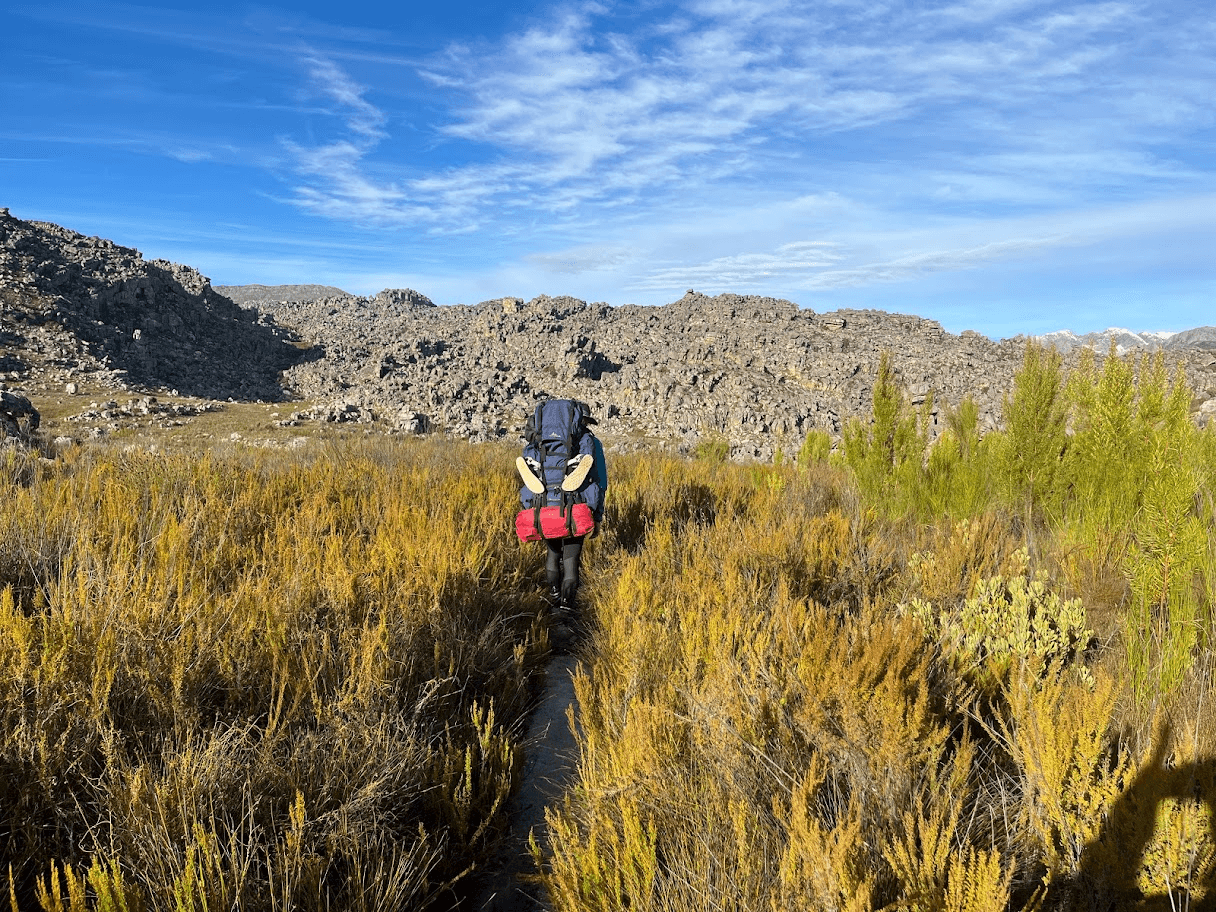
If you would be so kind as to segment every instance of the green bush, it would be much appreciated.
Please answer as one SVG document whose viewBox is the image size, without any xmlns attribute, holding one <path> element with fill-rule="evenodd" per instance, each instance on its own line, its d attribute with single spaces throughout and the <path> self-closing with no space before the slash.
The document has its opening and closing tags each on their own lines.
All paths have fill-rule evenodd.
<svg viewBox="0 0 1216 912">
<path fill-rule="evenodd" d="M 991 693 L 1008 680 L 1012 671 L 1023 669 L 1036 678 L 1078 660 L 1092 639 L 1092 631 L 1087 628 L 1084 609 L 1079 599 L 1064 599 L 1050 590 L 1044 574 L 1029 579 L 1024 573 L 1007 577 L 996 576 L 979 582 L 976 593 L 955 608 L 938 608 L 926 601 L 914 600 L 900 608 L 921 622 L 929 639 L 942 644 L 969 679 Z M 1027 555 L 1022 551 L 1021 562 L 1024 569 Z"/>
</svg>

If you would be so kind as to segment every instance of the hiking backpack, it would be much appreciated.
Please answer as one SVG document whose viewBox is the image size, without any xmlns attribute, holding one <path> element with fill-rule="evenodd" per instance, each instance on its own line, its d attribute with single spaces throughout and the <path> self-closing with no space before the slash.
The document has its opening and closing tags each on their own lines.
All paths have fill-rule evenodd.
<svg viewBox="0 0 1216 912">
<path fill-rule="evenodd" d="M 600 472 L 593 469 L 574 491 L 563 490 L 567 474 L 583 456 L 596 457 L 596 441 L 588 428 L 594 421 L 585 403 L 568 399 L 550 399 L 538 403 L 525 425 L 523 459 L 544 488 L 544 493 L 534 493 L 525 486 L 521 491 L 521 502 L 524 508 L 517 518 L 517 533 L 525 540 L 578 536 L 590 532 L 602 514 L 603 496 Z"/>
</svg>

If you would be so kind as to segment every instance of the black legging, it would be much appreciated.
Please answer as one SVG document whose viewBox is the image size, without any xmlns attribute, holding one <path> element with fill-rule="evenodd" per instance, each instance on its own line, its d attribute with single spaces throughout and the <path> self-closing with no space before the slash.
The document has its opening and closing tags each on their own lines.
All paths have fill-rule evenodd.
<svg viewBox="0 0 1216 912">
<path fill-rule="evenodd" d="M 580 581 L 580 560 L 583 543 L 583 536 L 571 538 L 559 539 L 546 539 L 547 550 L 546 577 L 551 591 L 559 592 L 561 603 L 568 607 L 572 607 Z"/>
</svg>

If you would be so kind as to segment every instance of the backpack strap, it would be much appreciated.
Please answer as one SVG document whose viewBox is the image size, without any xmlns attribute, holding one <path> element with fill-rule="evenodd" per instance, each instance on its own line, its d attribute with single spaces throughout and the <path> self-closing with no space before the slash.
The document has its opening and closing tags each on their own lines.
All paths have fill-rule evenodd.
<svg viewBox="0 0 1216 912">
<path fill-rule="evenodd" d="M 544 402 L 536 404 L 532 415 L 525 424 L 525 439 L 535 447 L 541 450 L 543 415 L 543 410 Z"/>
<path fill-rule="evenodd" d="M 539 479 L 544 487 L 543 491 L 533 496 L 534 508 L 534 528 L 543 539 L 544 535 L 542 528 L 541 514 L 542 508 L 548 503 L 548 485 L 547 474 L 545 470 L 545 451 L 543 439 L 543 423 L 544 401 L 536 404 L 532 419 L 530 423 L 531 441 L 537 452 L 541 465 Z"/>
<path fill-rule="evenodd" d="M 575 452 L 575 439 L 581 430 L 578 419 L 578 404 L 573 400 L 568 400 L 567 409 L 568 413 L 566 422 L 567 432 L 565 455 L 565 465 L 563 469 L 563 474 L 569 470 L 569 461 Z M 562 499 L 562 507 L 566 521 L 568 536 L 573 538 L 575 534 L 573 509 L 574 497 L 569 493 L 565 491 L 563 486 Z"/>
</svg>

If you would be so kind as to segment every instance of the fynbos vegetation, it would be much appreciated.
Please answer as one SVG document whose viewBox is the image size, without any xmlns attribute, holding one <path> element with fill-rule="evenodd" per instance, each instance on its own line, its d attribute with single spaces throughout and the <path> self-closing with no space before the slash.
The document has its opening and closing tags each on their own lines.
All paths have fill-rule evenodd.
<svg viewBox="0 0 1216 912">
<path fill-rule="evenodd" d="M 453 450 L 419 442 L 409 449 L 350 448 L 316 460 L 88 454 L 53 468 L 27 464 L 7 450 L 0 527 L 0 868 L 14 909 L 381 909 L 448 908 L 467 874 L 493 850 L 520 761 L 519 723 L 544 644 L 527 561 L 506 522 L 487 529 L 483 515 L 507 516 L 516 492 L 497 455 L 466 446 Z"/>
<path fill-rule="evenodd" d="M 599 551 L 593 603 L 601 634 L 579 687 L 581 753 L 579 786 L 550 815 L 551 833 L 534 848 L 556 908 L 563 910 L 1131 908 L 1144 901 L 1186 909 L 1216 896 L 1216 713 L 1207 694 L 1213 683 L 1216 438 L 1185 419 L 1189 391 L 1155 359 L 1088 361 L 1067 377 L 1053 353 L 1030 346 L 1009 403 L 1007 429 L 980 438 L 967 401 L 952 415 L 951 429 L 927 452 L 922 420 L 897 388 L 889 357 L 879 365 L 873 421 L 848 428 L 838 457 L 824 460 L 822 441 L 809 441 L 797 465 L 754 468 L 636 458 L 617 461 L 614 512 Z"/>
<path fill-rule="evenodd" d="M 584 606 L 592 631 L 577 681 L 578 780 L 531 844 L 540 879 L 559 912 L 738 910 L 939 910 L 1197 908 L 1216 899 L 1216 650 L 1216 434 L 1189 421 L 1190 390 L 1160 359 L 1090 358 L 1068 373 L 1054 353 L 1030 345 L 1005 408 L 1005 429 L 982 435 L 973 401 L 943 406 L 948 429 L 931 443 L 928 402 L 914 409 L 888 356 L 879 363 L 872 420 L 849 425 L 834 455 L 826 432 L 813 432 L 795 457 L 767 467 L 729 464 L 712 444 L 693 460 L 641 453 L 616 457 L 604 532 L 589 543 Z M 415 441 L 335 448 L 323 457 L 157 457 L 89 452 L 53 466 L 9 452 L 0 518 L 0 757 L 3 791 L 2 859 L 16 909 L 431 909 L 459 907 L 462 887 L 493 851 L 524 748 L 516 734 L 547 642 L 535 554 L 510 535 L 516 484 L 506 450 Z"/>
</svg>

